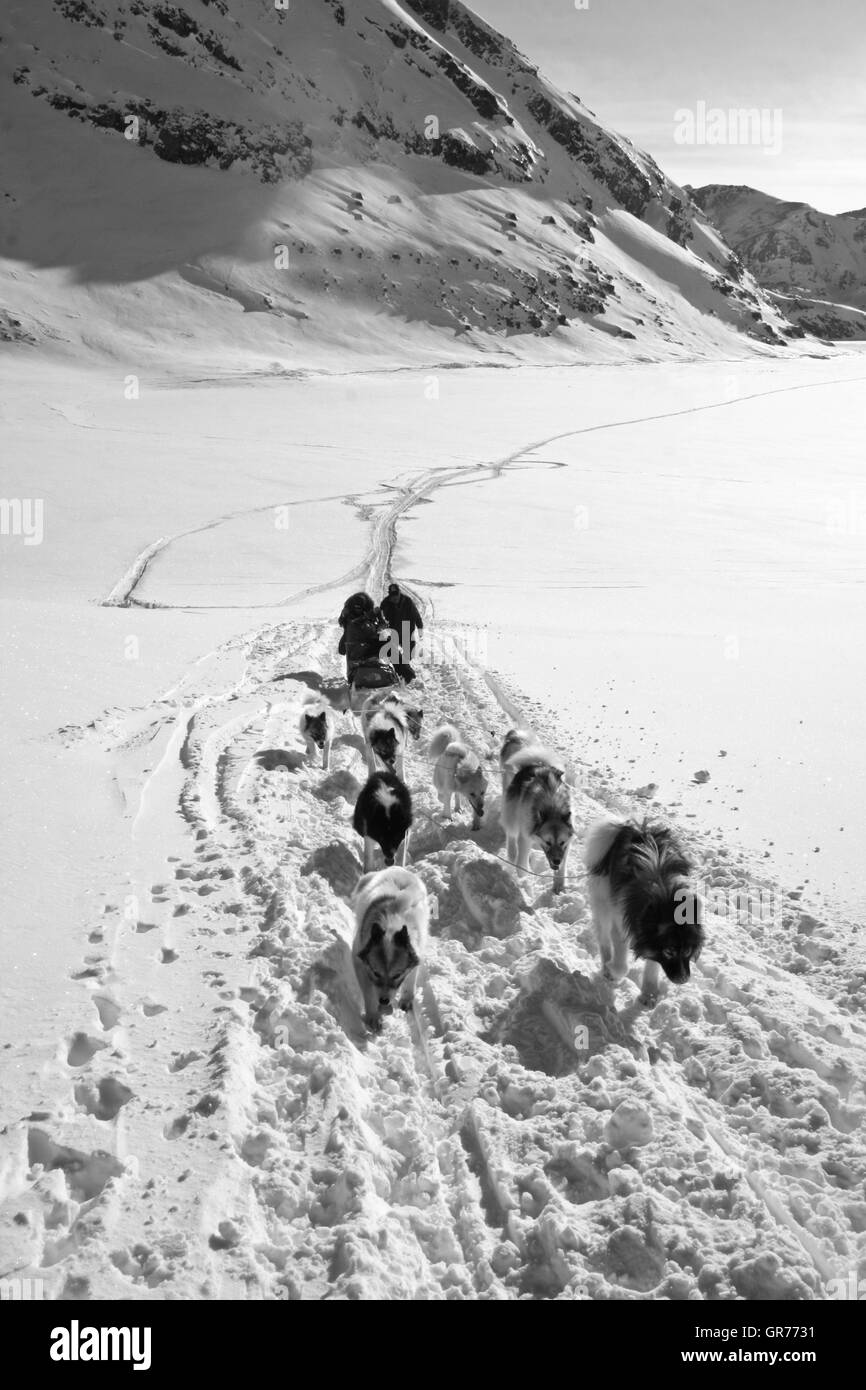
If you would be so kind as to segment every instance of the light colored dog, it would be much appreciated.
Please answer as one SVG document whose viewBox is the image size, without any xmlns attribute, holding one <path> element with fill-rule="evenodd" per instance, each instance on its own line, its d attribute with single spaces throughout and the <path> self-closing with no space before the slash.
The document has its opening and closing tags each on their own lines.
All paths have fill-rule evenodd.
<svg viewBox="0 0 866 1390">
<path fill-rule="evenodd" d="M 447 724 L 438 728 L 432 736 L 428 748 L 428 755 L 433 762 L 433 781 L 445 815 L 450 817 L 452 813 L 452 798 L 456 798 L 458 804 L 461 797 L 469 803 L 473 814 L 472 829 L 477 831 L 481 827 L 487 783 L 485 772 L 478 757 L 464 742 L 458 730 L 453 725 Z"/>
<path fill-rule="evenodd" d="M 404 756 L 408 733 L 408 726 L 405 711 L 399 701 L 378 704 L 374 703 L 370 709 L 366 702 L 361 714 L 361 725 L 367 749 L 368 770 L 371 777 L 382 767 L 404 780 Z"/>
<path fill-rule="evenodd" d="M 512 729 L 506 735 L 500 753 L 500 765 L 502 784 L 502 792 L 504 796 L 517 770 L 527 762 L 544 762 L 564 776 L 565 768 L 557 756 L 548 748 L 539 742 L 534 734 L 529 731 L 521 729 Z"/>
<path fill-rule="evenodd" d="M 299 720 L 299 730 L 305 742 L 307 753 L 312 762 L 317 750 L 321 752 L 323 770 L 329 768 L 330 751 L 333 734 L 333 719 L 328 705 L 316 696 L 310 695 L 304 701 Z"/>
<path fill-rule="evenodd" d="M 401 712 L 405 720 L 407 729 L 413 740 L 417 741 L 420 737 L 424 712 L 422 707 L 410 704 L 404 694 L 385 689 L 377 692 L 373 692 L 366 700 L 363 707 L 363 713 L 372 712 L 377 708 L 384 708 L 393 707 Z"/>
<path fill-rule="evenodd" d="M 417 970 L 427 947 L 430 910 L 426 888 L 417 874 L 402 867 L 390 867 L 366 875 L 358 882 L 352 901 L 357 922 L 352 951 L 356 974 L 363 997 L 366 1023 L 376 1033 L 382 1028 L 382 1012 L 391 1012 L 393 999 L 396 995 L 401 1008 L 408 1009 L 412 1006 Z"/>
<path fill-rule="evenodd" d="M 542 750 L 526 747 L 509 760 L 510 779 L 502 801 L 501 818 L 506 837 L 506 855 L 521 874 L 529 869 L 529 852 L 533 841 L 541 848 L 554 872 L 553 891 L 558 893 L 564 886 L 567 855 L 573 834 L 570 799 L 562 768 L 547 761 Z"/>
</svg>

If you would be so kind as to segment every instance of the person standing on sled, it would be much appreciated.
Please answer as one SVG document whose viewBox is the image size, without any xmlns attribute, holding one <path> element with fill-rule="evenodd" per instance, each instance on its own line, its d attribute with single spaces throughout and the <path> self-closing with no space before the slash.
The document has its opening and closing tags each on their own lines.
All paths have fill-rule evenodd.
<svg viewBox="0 0 866 1390">
<path fill-rule="evenodd" d="M 409 596 L 404 594 L 397 583 L 391 582 L 381 605 L 381 613 L 391 631 L 395 667 L 398 673 L 408 684 L 414 679 L 415 673 L 409 662 L 413 649 L 416 630 L 423 630 L 423 621 L 415 604 Z"/>
<path fill-rule="evenodd" d="M 364 592 L 353 594 L 346 602 L 338 619 L 342 632 L 338 647 L 339 654 L 346 656 L 347 680 L 351 686 L 356 672 L 361 667 L 382 668 L 383 678 L 387 673 L 387 663 L 383 662 L 382 649 L 389 637 L 388 626 L 370 596 Z M 383 679 L 380 683 L 390 683 Z"/>
</svg>

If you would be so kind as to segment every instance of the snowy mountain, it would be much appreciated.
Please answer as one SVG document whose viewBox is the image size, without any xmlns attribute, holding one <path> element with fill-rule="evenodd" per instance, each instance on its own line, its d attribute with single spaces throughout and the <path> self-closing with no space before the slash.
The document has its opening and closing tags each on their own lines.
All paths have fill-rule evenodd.
<svg viewBox="0 0 866 1390">
<path fill-rule="evenodd" d="M 687 191 L 745 263 L 760 284 L 775 293 L 785 313 L 812 333 L 835 339 L 866 337 L 866 208 L 835 215 L 821 213 L 805 203 L 784 201 L 746 186 L 708 185 Z"/>
<path fill-rule="evenodd" d="M 180 357 L 275 370 L 343 359 L 362 348 L 367 361 L 503 358 L 561 359 L 718 353 L 750 338 L 774 345 L 799 335 L 686 196 L 648 156 L 606 128 L 575 96 L 559 93 L 508 41 L 461 4 L 430 0 L 368 0 L 361 6 L 314 0 L 280 9 L 250 0 L 185 0 L 184 5 L 133 0 L 34 0 L 6 7 L 0 19 L 0 88 L 7 117 L 0 167 L 4 214 L 0 258 L 3 338 L 124 360 L 170 362 Z"/>
</svg>

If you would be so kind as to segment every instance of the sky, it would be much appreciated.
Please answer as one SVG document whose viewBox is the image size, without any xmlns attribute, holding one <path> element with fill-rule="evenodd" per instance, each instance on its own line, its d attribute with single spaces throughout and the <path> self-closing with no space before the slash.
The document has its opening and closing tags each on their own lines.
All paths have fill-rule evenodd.
<svg viewBox="0 0 866 1390">
<path fill-rule="evenodd" d="M 704 0 L 468 0 L 471 9 L 503 32 L 558 86 L 574 93 L 605 123 L 653 155 L 666 173 L 678 184 L 745 183 L 784 199 L 807 202 L 829 214 L 866 207 L 866 0 L 731 0 L 714 4 Z M 709 143 L 701 136 L 700 111 L 705 113 L 704 131 L 714 124 L 713 109 L 724 111 L 724 143 Z M 738 118 L 731 128 L 729 111 L 762 112 L 762 125 L 747 123 L 754 136 L 746 140 Z"/>
</svg>

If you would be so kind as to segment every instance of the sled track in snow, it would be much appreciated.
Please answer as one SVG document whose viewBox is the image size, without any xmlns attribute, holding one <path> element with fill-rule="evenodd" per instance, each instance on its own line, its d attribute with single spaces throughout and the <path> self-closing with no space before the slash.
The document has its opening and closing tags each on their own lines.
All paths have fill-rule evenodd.
<svg viewBox="0 0 866 1390">
<path fill-rule="evenodd" d="M 535 452 L 561 440 L 731 407 L 769 396 L 834 386 L 866 378 L 842 378 L 750 393 L 720 401 L 652 415 L 605 422 L 564 431 L 529 443 L 496 461 L 427 469 L 380 483 L 380 489 L 396 490 L 397 498 L 373 507 L 364 503 L 364 512 L 373 511 L 367 553 L 357 564 L 335 578 L 299 589 L 292 595 L 271 603 L 229 605 L 221 604 L 174 605 L 137 599 L 135 591 L 156 557 L 178 541 L 246 516 L 272 511 L 279 506 L 308 506 L 320 502 L 346 501 L 361 506 L 355 493 L 289 502 L 279 502 L 231 513 L 167 538 L 161 538 L 143 550 L 103 602 L 104 606 L 187 607 L 198 609 L 260 609 L 293 606 L 316 594 L 344 588 L 363 578 L 366 588 L 376 593 L 383 591 L 389 580 L 399 521 L 417 504 L 450 487 L 501 477 L 508 469 L 526 460 L 542 467 L 560 466 L 531 458 Z"/>
<path fill-rule="evenodd" d="M 649 1016 L 636 1006 L 638 970 L 614 993 L 601 979 L 576 854 L 561 898 L 552 899 L 544 870 L 519 887 L 505 864 L 496 816 L 496 737 L 521 710 L 519 696 L 462 658 L 420 672 L 427 727 L 450 717 L 487 759 L 492 806 L 478 835 L 438 817 L 427 766 L 416 745 L 407 766 L 417 813 L 411 855 L 437 909 L 414 1014 L 390 1018 L 375 1038 L 364 1029 L 349 951 L 353 925 L 347 901 L 360 872 L 360 849 L 350 825 L 352 800 L 366 773 L 356 731 L 339 717 L 330 773 L 307 763 L 296 728 L 305 687 L 278 677 L 300 667 L 333 671 L 330 624 L 275 623 L 213 655 L 149 710 L 114 715 L 83 735 L 102 740 L 132 798 L 130 760 L 151 749 L 132 828 L 129 898 L 110 898 L 81 988 L 92 1021 L 84 1040 L 71 1041 L 78 1128 L 47 1121 L 31 1152 L 50 1156 L 52 1143 L 76 1150 L 94 1194 L 80 1206 L 74 1168 L 44 1175 L 46 1211 L 54 1210 L 58 1177 L 73 1198 L 32 1261 L 54 1296 L 219 1298 L 296 1299 L 811 1298 L 856 1264 L 863 1236 L 866 1036 L 845 1002 L 858 966 L 823 950 L 827 927 L 795 909 L 784 931 L 717 920 L 690 987 L 668 993 Z M 715 846 L 697 845 L 702 873 L 724 881 L 733 868 Z M 811 975 L 786 968 L 787 938 L 811 953 Z M 579 788 L 573 795 L 579 825 L 604 809 Z M 571 1044 L 578 1024 L 588 1032 L 588 1050 Z M 104 1078 L 106 1116 L 92 1117 Z M 98 1129 L 85 1144 L 81 1124 Z"/>
</svg>

